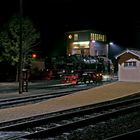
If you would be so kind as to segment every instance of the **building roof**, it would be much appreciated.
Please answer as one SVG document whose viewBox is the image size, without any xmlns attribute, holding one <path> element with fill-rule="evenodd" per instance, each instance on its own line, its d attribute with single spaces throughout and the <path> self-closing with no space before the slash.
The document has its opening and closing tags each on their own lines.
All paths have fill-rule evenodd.
<svg viewBox="0 0 140 140">
<path fill-rule="evenodd" d="M 140 51 L 131 49 L 132 50 L 128 49 L 124 51 L 115 57 L 118 61 L 118 64 L 121 64 L 130 59 L 136 59 L 140 61 Z"/>
<path fill-rule="evenodd" d="M 105 34 L 104 32 L 95 30 L 89 29 L 85 30 L 78 30 L 68 31 L 65 33 L 74 33 L 87 32 L 92 32 L 96 33 Z"/>
<path fill-rule="evenodd" d="M 140 50 L 127 49 L 126 50 L 116 56 L 116 57 L 114 58 L 119 59 L 117 58 L 125 54 L 126 53 L 130 53 L 138 57 L 139 59 L 140 57 Z"/>
</svg>

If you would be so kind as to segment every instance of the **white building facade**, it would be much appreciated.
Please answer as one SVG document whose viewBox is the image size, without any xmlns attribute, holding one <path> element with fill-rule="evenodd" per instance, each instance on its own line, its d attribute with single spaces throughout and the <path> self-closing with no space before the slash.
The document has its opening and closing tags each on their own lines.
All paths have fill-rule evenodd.
<svg viewBox="0 0 140 140">
<path fill-rule="evenodd" d="M 132 50 L 127 50 L 123 52 L 117 56 L 116 57 L 117 61 L 118 59 L 118 77 L 119 81 L 125 81 L 136 82 L 140 82 L 140 51 Z"/>
</svg>

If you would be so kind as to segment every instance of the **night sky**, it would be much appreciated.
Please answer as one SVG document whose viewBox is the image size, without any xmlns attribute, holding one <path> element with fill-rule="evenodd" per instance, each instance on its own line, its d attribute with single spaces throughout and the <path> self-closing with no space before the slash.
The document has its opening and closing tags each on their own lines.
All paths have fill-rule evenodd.
<svg viewBox="0 0 140 140">
<path fill-rule="evenodd" d="M 130 1 L 124 2 L 124 3 L 117 1 L 116 2 L 113 0 L 112 3 L 105 1 L 85 0 L 87 1 L 75 0 L 55 0 L 57 1 L 51 0 L 23 0 L 23 12 L 24 16 L 29 16 L 33 21 L 37 28 L 41 33 L 41 43 L 39 47 L 47 54 L 51 52 L 58 52 L 63 53 L 63 49 L 65 45 L 64 41 L 64 34 L 66 31 L 81 30 L 90 29 L 102 31 L 106 33 L 111 41 L 113 41 L 118 44 L 127 48 L 139 48 L 139 44 L 140 44 L 138 40 L 140 28 L 140 21 L 138 4 Z M 0 0 L 0 29 L 5 22 L 14 14 L 19 12 L 19 0 Z M 47 51 L 50 49 L 52 51 Z"/>
</svg>

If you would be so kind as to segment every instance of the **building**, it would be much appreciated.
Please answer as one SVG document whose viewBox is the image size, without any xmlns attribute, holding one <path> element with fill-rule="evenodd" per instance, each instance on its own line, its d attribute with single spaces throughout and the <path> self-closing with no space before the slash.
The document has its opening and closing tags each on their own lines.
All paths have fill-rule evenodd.
<svg viewBox="0 0 140 140">
<path fill-rule="evenodd" d="M 116 56 L 116 58 L 118 61 L 118 73 L 119 81 L 127 81 L 140 82 L 140 51 L 134 50 L 130 50 L 128 49 L 124 51 L 123 52 Z"/>
<path fill-rule="evenodd" d="M 67 53 L 68 55 L 79 54 L 84 56 L 88 56 L 89 55 L 94 56 L 101 55 L 108 56 L 108 52 L 107 39 L 106 35 L 100 32 L 95 31 L 91 30 L 81 30 L 83 31 L 78 31 L 68 32 L 66 33 L 67 41 Z"/>
</svg>

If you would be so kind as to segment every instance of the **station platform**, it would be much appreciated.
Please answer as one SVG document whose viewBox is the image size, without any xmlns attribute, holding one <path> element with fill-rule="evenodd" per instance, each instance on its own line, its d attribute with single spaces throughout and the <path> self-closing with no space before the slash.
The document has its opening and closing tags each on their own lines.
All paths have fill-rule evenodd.
<svg viewBox="0 0 140 140">
<path fill-rule="evenodd" d="M 69 109 L 87 105 L 99 103 L 106 101 L 112 100 L 130 95 L 137 93 L 140 93 L 140 82 L 121 82 L 117 81 L 112 83 L 101 86 L 100 86 L 86 90 L 63 96 L 55 98 L 40 102 L 32 104 L 28 104 L 28 105 L 14 107 L 10 108 L 0 109 L 0 122 L 4 122 L 12 120 L 19 119 L 26 117 L 47 113 L 51 113 L 55 112 Z"/>
</svg>

